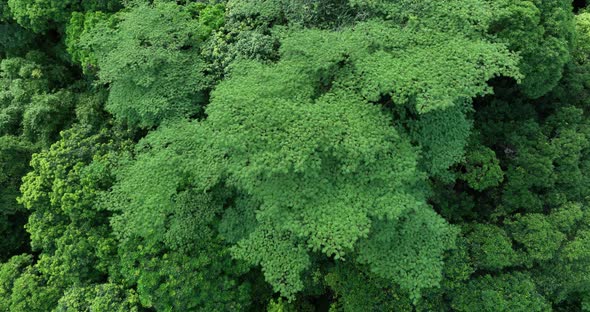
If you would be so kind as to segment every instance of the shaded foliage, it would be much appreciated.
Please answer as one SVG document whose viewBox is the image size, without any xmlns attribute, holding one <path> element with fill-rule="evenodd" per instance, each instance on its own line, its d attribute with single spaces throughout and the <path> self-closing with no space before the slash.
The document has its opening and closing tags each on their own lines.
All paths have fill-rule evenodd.
<svg viewBox="0 0 590 312">
<path fill-rule="evenodd" d="M 82 0 L 0 0 L 0 307 L 0 311 L 303 311 L 516 311 L 590 311 L 590 121 L 587 110 L 590 104 L 590 16 L 579 1 L 503 0 L 394 1 L 326 0 Z"/>
</svg>

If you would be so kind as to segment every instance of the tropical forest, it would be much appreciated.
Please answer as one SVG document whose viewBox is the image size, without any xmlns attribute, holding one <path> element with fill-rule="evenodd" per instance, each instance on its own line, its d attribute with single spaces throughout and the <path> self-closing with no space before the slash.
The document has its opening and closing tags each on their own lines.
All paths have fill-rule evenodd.
<svg viewBox="0 0 590 312">
<path fill-rule="evenodd" d="M 0 0 L 0 312 L 497 312 L 590 312 L 590 1 L 554 0 Z"/>
</svg>

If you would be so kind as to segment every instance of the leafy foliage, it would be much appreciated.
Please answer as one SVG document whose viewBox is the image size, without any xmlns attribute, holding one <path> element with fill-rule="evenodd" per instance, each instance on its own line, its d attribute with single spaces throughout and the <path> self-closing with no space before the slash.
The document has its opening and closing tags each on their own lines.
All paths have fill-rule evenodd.
<svg viewBox="0 0 590 312">
<path fill-rule="evenodd" d="M 86 288 L 75 288 L 69 291 L 59 300 L 58 305 L 55 311 L 61 312 L 78 311 L 95 311 L 134 312 L 138 311 L 138 302 L 137 295 L 131 290 L 123 290 L 120 286 L 112 284 L 104 284 Z"/>
<path fill-rule="evenodd" d="M 448 0 L 444 1 L 276 0 L 82 0 L 0 0 L 0 237 L 0 311 L 331 311 L 590 311 L 590 116 L 590 14 L 577 3 L 564 0 Z"/>
<path fill-rule="evenodd" d="M 335 311 L 340 311 L 379 310 L 385 307 L 397 311 L 412 311 L 412 307 L 411 302 L 405 293 L 401 291 L 393 284 L 385 279 L 374 277 L 369 274 L 349 265 L 343 264 L 339 264 L 331 272 L 326 275 L 326 282 L 334 292 L 337 298 L 336 302 L 330 308 Z"/>
<path fill-rule="evenodd" d="M 96 11 L 107 10 L 105 11 L 117 10 L 121 5 L 121 0 L 85 0 L 81 1 L 67 0 L 8 0 L 7 4 L 15 20 L 22 26 L 35 32 L 39 32 L 43 33 L 55 27 L 55 24 L 65 24 L 69 18 L 70 14 L 75 11 Z"/>
<path fill-rule="evenodd" d="M 73 28 L 85 24 L 84 29 L 90 27 L 90 31 L 82 32 L 80 39 L 82 46 L 87 45 L 92 53 L 75 57 L 85 62 L 96 60 L 96 64 L 86 64 L 98 66 L 100 80 L 111 87 L 107 109 L 120 119 L 141 127 L 148 127 L 156 125 L 169 118 L 196 115 L 200 110 L 200 105 L 206 100 L 206 91 L 212 83 L 205 75 L 206 66 L 202 59 L 194 55 L 198 53 L 203 41 L 213 29 L 222 23 L 221 11 L 219 7 L 201 9 L 202 16 L 193 17 L 192 11 L 182 6 L 166 2 L 159 2 L 153 5 L 140 5 L 128 11 L 123 11 L 111 18 L 105 18 L 99 14 L 85 17 L 83 22 L 79 22 L 79 16 L 73 16 L 71 31 L 75 39 L 75 33 L 80 31 Z"/>
<path fill-rule="evenodd" d="M 34 149 L 32 145 L 25 141 L 21 141 L 14 137 L 10 136 L 2 136 L 0 139 L 0 232 L 3 238 L 0 244 L 0 259 L 5 260 L 18 251 L 23 248 L 26 242 L 26 234 L 23 227 L 26 222 L 26 215 L 22 206 L 18 205 L 16 199 L 19 194 L 20 181 L 29 169 L 28 162 L 30 159 L 30 155 Z"/>
<path fill-rule="evenodd" d="M 501 41 L 507 42 L 511 49 L 519 52 L 522 57 L 520 68 L 525 77 L 522 82 L 522 90 L 524 94 L 532 98 L 537 98 L 547 93 L 553 89 L 561 78 L 564 66 L 570 59 L 571 46 L 574 36 L 574 23 L 571 5 L 571 1 L 544 1 L 536 0 L 513 2 L 515 1 L 492 1 L 496 16 L 490 27 L 490 32 Z"/>
<path fill-rule="evenodd" d="M 109 198 L 108 208 L 123 212 L 113 220 L 113 227 L 120 241 L 121 272 L 125 278 L 137 284 L 139 299 L 144 306 L 165 310 L 172 306 L 185 310 L 213 310 L 217 311 L 243 309 L 248 299 L 248 284 L 239 282 L 236 275 L 245 271 L 232 261 L 226 245 L 217 237 L 214 225 L 217 217 L 221 213 L 226 195 L 214 189 L 219 180 L 218 165 L 210 162 L 216 151 L 205 148 L 208 144 L 200 129 L 187 122 L 181 122 L 173 127 L 161 128 L 141 142 L 136 149 L 138 155 L 136 160 L 130 163 L 119 172 L 119 181 Z M 147 172 L 156 173 L 148 184 L 145 179 Z M 136 183 L 142 183 L 144 187 L 138 191 Z M 149 221 L 152 226 L 146 228 L 145 223 Z"/>
<path fill-rule="evenodd" d="M 502 275 L 495 277 L 488 275 L 473 280 L 463 289 L 459 290 L 458 295 L 453 302 L 453 308 L 457 311 L 551 311 L 550 306 L 536 290 L 535 285 L 528 276 L 521 274 L 515 274 L 513 275 Z"/>
</svg>

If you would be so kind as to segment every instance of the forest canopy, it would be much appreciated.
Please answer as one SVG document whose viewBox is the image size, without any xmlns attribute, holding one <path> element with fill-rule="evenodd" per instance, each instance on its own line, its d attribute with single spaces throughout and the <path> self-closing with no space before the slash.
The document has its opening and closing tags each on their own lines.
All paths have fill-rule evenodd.
<svg viewBox="0 0 590 312">
<path fill-rule="evenodd" d="M 0 0 L 0 312 L 151 311 L 224 311 L 313 312 L 400 311 L 469 312 L 590 311 L 590 14 L 583 1 L 549 0 L 379 0 Z"/>
</svg>

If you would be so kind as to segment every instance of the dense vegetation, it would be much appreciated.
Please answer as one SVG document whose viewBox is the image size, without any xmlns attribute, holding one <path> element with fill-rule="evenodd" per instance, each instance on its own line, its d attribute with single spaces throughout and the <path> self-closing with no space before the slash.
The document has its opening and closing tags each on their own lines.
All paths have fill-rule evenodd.
<svg viewBox="0 0 590 312">
<path fill-rule="evenodd" d="M 585 1 L 557 0 L 210 0 L 0 0 L 0 311 L 22 312 L 127 311 L 264 311 L 273 312 L 352 311 L 454 311 L 469 312 L 590 311 L 590 12 L 585 12 Z"/>
</svg>

